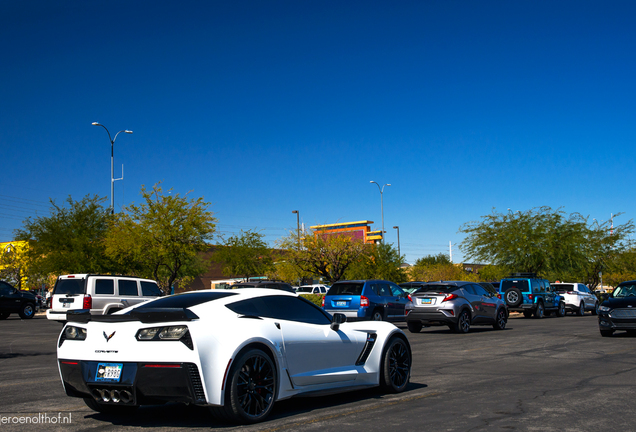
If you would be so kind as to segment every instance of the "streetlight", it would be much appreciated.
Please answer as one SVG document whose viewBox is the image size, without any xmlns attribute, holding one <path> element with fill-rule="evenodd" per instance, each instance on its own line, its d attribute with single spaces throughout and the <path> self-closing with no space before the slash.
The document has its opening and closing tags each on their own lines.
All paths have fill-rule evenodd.
<svg viewBox="0 0 636 432">
<path fill-rule="evenodd" d="M 378 183 L 374 181 L 370 181 L 370 183 L 375 183 L 378 188 L 380 192 L 381 198 L 381 205 L 382 225 L 382 241 L 384 244 L 384 232 L 385 234 L 384 228 L 384 224 L 383 205 L 383 191 L 385 186 L 391 186 L 391 184 L 384 184 L 381 188 Z"/>
<path fill-rule="evenodd" d="M 96 126 L 100 126 L 104 128 L 108 134 L 109 140 L 111 144 L 111 214 L 114 214 L 114 180 L 115 182 L 114 175 L 114 143 L 118 135 L 122 132 L 129 134 L 131 134 L 134 132 L 130 130 L 122 130 L 117 133 L 114 138 L 111 139 L 111 136 L 107 128 L 103 125 L 97 122 L 93 122 L 92 125 Z"/>
<path fill-rule="evenodd" d="M 398 255 L 401 256 L 400 249 L 400 241 L 399 230 L 399 226 L 394 226 L 393 228 L 397 230 L 398 249 Z"/>
<path fill-rule="evenodd" d="M 292 213 L 297 215 L 297 229 L 298 247 L 300 251 L 300 232 L 299 215 L 299 211 L 297 210 L 293 210 Z"/>
</svg>

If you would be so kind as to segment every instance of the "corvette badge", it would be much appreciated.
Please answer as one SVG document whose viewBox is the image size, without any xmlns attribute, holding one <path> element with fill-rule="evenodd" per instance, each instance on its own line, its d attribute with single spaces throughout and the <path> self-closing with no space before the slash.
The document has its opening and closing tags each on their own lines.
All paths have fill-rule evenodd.
<svg viewBox="0 0 636 432">
<path fill-rule="evenodd" d="M 115 332 L 111 333 L 113 334 L 107 335 L 106 332 L 103 332 L 103 335 L 106 340 L 107 343 L 115 334 Z"/>
</svg>

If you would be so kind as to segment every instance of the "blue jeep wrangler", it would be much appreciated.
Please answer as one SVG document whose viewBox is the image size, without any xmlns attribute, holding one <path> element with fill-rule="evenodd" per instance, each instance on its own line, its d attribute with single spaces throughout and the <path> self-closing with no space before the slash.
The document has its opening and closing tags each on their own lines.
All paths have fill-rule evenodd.
<svg viewBox="0 0 636 432">
<path fill-rule="evenodd" d="M 517 273 L 501 280 L 499 288 L 500 296 L 506 303 L 510 311 L 523 312 L 524 316 L 528 318 L 534 315 L 535 318 L 541 318 L 554 312 L 559 317 L 565 316 L 565 303 L 563 298 L 553 290 L 548 280 L 537 278 L 534 273 Z"/>
</svg>

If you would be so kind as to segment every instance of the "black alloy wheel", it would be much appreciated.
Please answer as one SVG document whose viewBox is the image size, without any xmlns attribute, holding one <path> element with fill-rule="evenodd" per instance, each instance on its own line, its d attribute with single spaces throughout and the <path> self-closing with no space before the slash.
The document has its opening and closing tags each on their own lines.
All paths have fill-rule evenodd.
<svg viewBox="0 0 636 432">
<path fill-rule="evenodd" d="M 259 422 L 266 418 L 271 411 L 275 400 L 277 377 L 276 366 L 270 357 L 260 349 L 253 349 L 244 353 L 235 361 L 228 378 L 228 391 L 226 395 L 226 406 L 224 407 L 231 418 L 245 424 Z"/>
<path fill-rule="evenodd" d="M 464 334 L 470 332 L 470 317 L 469 313 L 465 310 L 464 310 L 459 314 L 457 322 L 453 327 L 454 332 Z"/>
<path fill-rule="evenodd" d="M 504 309 L 502 308 L 497 311 L 495 324 L 494 322 L 493 327 L 493 328 L 497 330 L 504 330 L 506 326 L 507 322 L 507 315 Z"/>
<path fill-rule="evenodd" d="M 398 393 L 404 391 L 409 382 L 412 360 L 410 349 L 408 345 L 402 338 L 396 336 L 389 340 L 382 359 L 381 372 L 381 378 L 380 382 L 384 390 L 390 393 Z"/>
</svg>

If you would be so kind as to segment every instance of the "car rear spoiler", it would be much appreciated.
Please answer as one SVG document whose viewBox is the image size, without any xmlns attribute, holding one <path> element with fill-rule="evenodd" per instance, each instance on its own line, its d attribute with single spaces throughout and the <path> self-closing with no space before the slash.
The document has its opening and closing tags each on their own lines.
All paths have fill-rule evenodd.
<svg viewBox="0 0 636 432">
<path fill-rule="evenodd" d="M 125 314 L 115 315 L 90 315 L 90 309 L 70 310 L 66 313 L 68 322 L 87 323 L 90 321 L 103 322 L 118 322 L 139 321 L 143 323 L 157 323 L 177 321 L 190 321 L 200 318 L 187 308 L 138 308 L 130 311 Z"/>
</svg>

